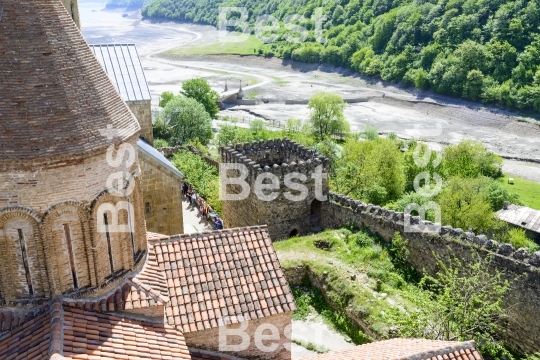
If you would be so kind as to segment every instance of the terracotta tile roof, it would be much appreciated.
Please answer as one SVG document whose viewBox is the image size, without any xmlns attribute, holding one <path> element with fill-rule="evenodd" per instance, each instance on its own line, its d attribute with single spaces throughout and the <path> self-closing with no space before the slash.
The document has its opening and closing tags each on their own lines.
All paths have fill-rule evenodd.
<svg viewBox="0 0 540 360">
<path fill-rule="evenodd" d="M 3 332 L 8 331 L 18 326 L 23 324 L 28 321 L 41 314 L 49 308 L 48 303 L 47 303 L 37 307 L 31 308 L 21 311 L 15 312 L 9 309 L 0 309 L 0 336 Z"/>
<path fill-rule="evenodd" d="M 344 350 L 331 352 L 324 354 L 305 358 L 302 360 L 333 360 L 337 359 L 342 360 L 444 360 L 482 360 L 481 356 L 477 350 L 474 341 L 464 342 L 457 342 L 430 340 L 414 339 L 392 339 L 390 340 L 371 343 Z"/>
<path fill-rule="evenodd" d="M 65 303 L 63 305 L 60 299 L 56 299 L 51 302 L 49 310 L 42 313 L 0 337 L 0 359 L 6 360 L 27 359 L 46 359 L 56 357 L 67 359 L 151 359 L 186 360 L 191 359 L 183 334 L 175 328 L 167 325 L 131 319 L 74 308 Z"/>
<path fill-rule="evenodd" d="M 1 161 L 14 161 L 72 154 L 81 154 L 90 150 L 107 148 L 110 144 L 122 142 L 135 136 L 140 130 L 138 123 L 114 87 L 61 2 L 57 0 L 3 0 L 0 6 L 3 10 L 0 25 L 2 55 L 0 59 L 0 143 Z M 101 135 L 100 130 L 106 130 L 108 125 L 112 125 L 117 131 L 118 137 L 111 139 Z"/>
<path fill-rule="evenodd" d="M 101 358 L 124 359 L 191 359 L 183 334 L 172 326 L 122 318 L 112 315 L 90 312 L 63 305 L 63 356 L 68 359 L 97 359 Z"/>
<path fill-rule="evenodd" d="M 167 281 L 163 272 L 160 268 L 157 259 L 154 248 L 150 246 L 148 250 L 148 254 L 146 262 L 141 272 L 132 278 L 128 278 L 125 282 L 107 295 L 99 298 L 87 298 L 70 300 L 66 300 L 71 307 L 99 312 L 110 312 L 150 307 L 158 305 L 164 305 L 170 301 L 168 294 Z"/>
<path fill-rule="evenodd" d="M 230 229 L 205 233 L 173 236 L 165 240 L 158 236 L 149 241 L 155 248 L 159 265 L 166 275 L 168 288 L 171 299 L 166 308 L 166 317 L 169 324 L 176 326 L 185 333 L 214 328 L 222 325 L 219 320 L 225 316 L 232 316 L 231 322 L 235 323 L 242 320 L 239 316 L 243 316 L 244 320 L 264 317 L 295 310 L 296 306 L 288 284 L 281 268 L 266 226 Z"/>
<path fill-rule="evenodd" d="M 9 332 L 0 336 L 0 359 L 9 360 L 44 359 L 48 358 L 50 333 L 50 316 L 49 311 L 43 311 L 33 318 L 29 320 L 25 320 L 22 324 Z"/>
</svg>

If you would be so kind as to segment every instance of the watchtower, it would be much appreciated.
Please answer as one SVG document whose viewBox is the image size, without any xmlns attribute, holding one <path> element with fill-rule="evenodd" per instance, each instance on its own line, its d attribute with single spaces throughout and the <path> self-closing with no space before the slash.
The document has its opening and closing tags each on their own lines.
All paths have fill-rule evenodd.
<svg viewBox="0 0 540 360">
<path fill-rule="evenodd" d="M 328 192 L 328 181 L 326 175 L 329 168 L 328 160 L 311 150 L 288 139 L 276 139 L 272 140 L 240 144 L 233 147 L 221 147 L 222 168 L 237 166 L 245 166 L 247 176 L 244 181 L 249 185 L 249 194 L 246 198 L 231 200 L 223 200 L 223 218 L 227 227 L 240 227 L 267 224 L 272 239 L 280 240 L 321 230 L 319 224 L 321 203 Z M 229 194 L 240 194 L 242 190 L 240 185 L 225 185 L 224 189 Z M 235 177 L 240 173 L 236 170 L 227 170 L 225 175 L 220 169 L 223 183 L 223 176 Z M 303 190 L 298 190 L 303 186 Z"/>
</svg>

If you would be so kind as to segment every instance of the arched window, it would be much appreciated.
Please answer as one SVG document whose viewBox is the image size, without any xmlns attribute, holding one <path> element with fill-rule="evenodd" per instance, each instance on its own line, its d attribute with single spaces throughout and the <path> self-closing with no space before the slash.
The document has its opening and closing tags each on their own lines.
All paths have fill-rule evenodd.
<svg viewBox="0 0 540 360">
<path fill-rule="evenodd" d="M 45 265 L 43 261 L 43 250 L 40 238 L 38 216 L 28 209 L 12 209 L 0 213 L 0 265 L 0 289 L 1 297 L 7 301 L 15 301 L 19 299 L 24 299 L 38 295 L 45 295 L 48 290 Z"/>
<path fill-rule="evenodd" d="M 54 294 L 60 294 L 84 287 L 97 285 L 96 276 L 94 269 L 95 260 L 92 248 L 92 238 L 89 223 L 89 209 L 84 205 L 77 202 L 65 202 L 53 206 L 43 215 L 42 227 L 45 241 L 47 245 L 45 254 L 50 268 L 49 273 L 55 287 Z"/>
<path fill-rule="evenodd" d="M 133 237 L 133 227 L 137 226 L 135 210 L 131 199 L 115 196 L 107 191 L 104 191 L 95 199 L 92 205 L 92 222 L 94 226 L 93 232 L 96 263 L 96 271 L 98 279 L 98 283 L 101 284 L 107 279 L 115 276 L 119 271 L 132 269 L 134 264 L 134 245 L 136 237 Z"/>
</svg>

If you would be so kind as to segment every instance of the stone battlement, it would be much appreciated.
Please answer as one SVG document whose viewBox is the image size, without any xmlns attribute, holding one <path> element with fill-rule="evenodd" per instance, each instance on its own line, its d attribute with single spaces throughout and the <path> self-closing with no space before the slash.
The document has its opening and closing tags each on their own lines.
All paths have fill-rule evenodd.
<svg viewBox="0 0 540 360">
<path fill-rule="evenodd" d="M 540 321 L 531 314 L 540 314 L 540 251 L 530 255 L 525 248 L 516 249 L 510 244 L 501 244 L 487 237 L 447 226 L 441 226 L 438 232 L 428 231 L 434 228 L 439 229 L 439 224 L 422 220 L 416 216 L 410 216 L 403 213 L 385 209 L 379 206 L 368 204 L 334 193 L 329 193 L 329 201 L 322 203 L 322 228 L 338 228 L 349 225 L 367 228 L 374 233 L 378 234 L 387 241 L 391 241 L 397 231 L 408 243 L 409 256 L 407 261 L 418 271 L 433 275 L 438 271 L 438 258 L 446 263 L 455 257 L 467 263 L 475 260 L 475 254 L 482 256 L 491 256 L 492 262 L 488 271 L 502 271 L 506 279 L 512 283 L 512 287 L 504 301 L 504 305 L 510 313 L 501 335 L 512 348 L 522 353 L 530 353 L 538 350 L 537 340 L 540 336 Z M 405 231 L 405 223 L 408 219 L 417 228 L 415 232 Z"/>
<path fill-rule="evenodd" d="M 536 268 L 540 270 L 540 251 L 530 255 L 526 248 L 517 249 L 512 245 L 508 243 L 500 243 L 494 240 L 486 238 L 488 237 L 482 234 L 478 235 L 472 232 L 466 232 L 459 228 L 454 228 L 450 226 L 441 226 L 440 236 L 446 235 L 453 238 L 462 240 L 483 248 L 497 254 L 520 261 Z M 367 204 L 350 198 L 340 194 L 330 193 L 329 196 L 330 200 L 342 206 L 350 207 L 354 212 L 369 216 L 375 216 L 385 221 L 393 222 L 396 224 L 403 225 L 405 218 L 405 213 L 386 209 L 377 205 Z M 410 216 L 410 225 L 418 225 L 427 231 L 438 226 L 430 221 L 422 220 L 417 216 Z"/>
<path fill-rule="evenodd" d="M 233 147 L 221 147 L 221 157 L 223 163 L 239 163 L 247 166 L 251 174 L 257 175 L 262 172 L 271 172 L 279 176 L 285 174 L 294 172 L 305 173 L 312 173 L 318 166 L 323 165 L 323 171 L 328 171 L 329 161 L 315 151 L 307 148 L 286 138 L 284 139 L 273 139 L 271 140 L 240 144 Z"/>
<path fill-rule="evenodd" d="M 240 144 L 233 147 L 221 147 L 221 162 L 227 164 L 241 164 L 247 167 L 247 174 L 242 174 L 244 182 L 249 185 L 249 193 L 245 199 L 229 200 L 223 200 L 223 217 L 226 227 L 244 227 L 267 223 L 272 240 L 282 240 L 291 236 L 308 234 L 319 227 L 319 219 L 320 201 L 316 199 L 316 193 L 326 194 L 328 190 L 328 179 L 322 175 L 329 172 L 329 161 L 314 151 L 287 139 L 274 139 L 272 140 Z M 272 192 L 276 196 L 270 201 L 261 197 L 257 190 L 261 178 L 265 181 L 271 181 L 274 186 Z M 242 190 L 241 186 L 237 184 L 229 184 L 226 188 L 227 194 L 240 194 Z M 228 169 L 223 174 L 223 167 L 219 175 L 235 178 L 239 176 L 238 172 L 245 169 Z M 291 179 L 296 179 L 295 184 L 303 186 L 304 194 L 291 186 Z M 302 197 L 296 199 L 290 198 L 293 193 Z"/>
</svg>

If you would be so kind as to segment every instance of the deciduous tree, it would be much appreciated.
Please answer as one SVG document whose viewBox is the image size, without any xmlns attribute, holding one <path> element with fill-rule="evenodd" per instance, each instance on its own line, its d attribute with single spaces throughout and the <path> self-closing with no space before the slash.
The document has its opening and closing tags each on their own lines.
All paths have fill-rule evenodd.
<svg viewBox="0 0 540 360">
<path fill-rule="evenodd" d="M 211 127 L 211 119 L 209 115 L 202 104 L 193 99 L 182 96 L 177 96 L 170 100 L 167 104 L 160 115 L 163 120 L 171 129 L 171 142 L 176 145 L 187 143 L 198 138 L 201 143 L 205 145 L 209 142 L 213 135 Z"/>
<path fill-rule="evenodd" d="M 308 103 L 308 107 L 311 111 L 310 118 L 311 126 L 313 131 L 313 135 L 320 141 L 333 136 L 343 136 L 349 132 L 349 125 L 344 116 L 343 112 L 346 105 L 340 95 L 321 92 L 312 96 Z"/>
<path fill-rule="evenodd" d="M 204 108 L 211 118 L 216 118 L 216 116 L 219 111 L 217 104 L 217 101 L 220 95 L 214 90 L 212 90 L 206 79 L 200 78 L 196 78 L 183 82 L 181 94 L 188 98 L 191 98 L 202 104 Z"/>
</svg>

